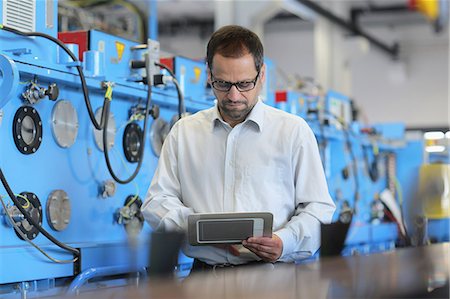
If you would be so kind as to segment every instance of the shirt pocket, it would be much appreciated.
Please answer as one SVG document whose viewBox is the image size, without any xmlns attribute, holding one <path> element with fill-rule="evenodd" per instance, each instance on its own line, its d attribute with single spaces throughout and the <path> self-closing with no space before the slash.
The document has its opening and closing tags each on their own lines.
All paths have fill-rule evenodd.
<svg viewBox="0 0 450 299">
<path fill-rule="evenodd" d="M 283 175 L 283 167 L 276 165 L 253 165 L 251 166 L 246 166 L 244 169 L 240 184 L 241 192 L 240 192 L 244 197 L 240 200 L 240 204 L 243 209 L 247 211 L 268 211 L 275 213 L 282 203 L 286 199 L 285 181 Z"/>
</svg>

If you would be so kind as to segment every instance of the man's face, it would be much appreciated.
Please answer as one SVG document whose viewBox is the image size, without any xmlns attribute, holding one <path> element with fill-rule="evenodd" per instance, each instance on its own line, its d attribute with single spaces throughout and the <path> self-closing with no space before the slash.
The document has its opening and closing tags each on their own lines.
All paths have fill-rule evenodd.
<svg viewBox="0 0 450 299">
<path fill-rule="evenodd" d="M 233 127 L 237 124 L 243 122 L 256 103 L 265 78 L 265 65 L 261 69 L 259 75 L 255 68 L 254 58 L 250 53 L 238 58 L 225 57 L 219 54 L 215 54 L 213 60 L 212 69 L 208 71 L 208 81 L 210 84 L 215 81 L 223 81 L 232 83 L 243 82 L 251 82 L 257 79 L 255 87 L 247 91 L 239 91 L 237 86 L 233 85 L 229 91 L 221 91 L 213 88 L 213 90 L 218 102 L 218 108 L 223 119 Z"/>
</svg>

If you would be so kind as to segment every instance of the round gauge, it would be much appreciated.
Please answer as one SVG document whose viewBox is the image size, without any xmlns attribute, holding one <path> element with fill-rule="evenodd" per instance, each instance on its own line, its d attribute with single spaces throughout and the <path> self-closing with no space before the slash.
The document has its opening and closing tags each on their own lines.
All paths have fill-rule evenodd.
<svg viewBox="0 0 450 299">
<path fill-rule="evenodd" d="M 107 133 L 108 149 L 111 149 L 114 145 L 114 141 L 116 133 L 116 125 L 114 116 L 112 112 L 109 113 L 108 122 Z M 95 143 L 102 152 L 104 150 L 103 145 L 103 128 L 102 130 L 98 130 L 95 128 L 93 128 L 94 132 Z M 95 114 L 95 118 L 99 124 L 100 122 L 103 108 L 99 108 L 96 112 Z"/>
<path fill-rule="evenodd" d="M 69 198 L 66 192 L 62 190 L 55 190 L 51 192 L 48 198 L 46 206 L 47 219 L 49 226 L 53 229 L 57 231 L 62 231 L 66 229 L 70 221 L 71 211 L 71 207 Z"/>
<path fill-rule="evenodd" d="M 21 153 L 26 154 L 31 154 L 36 152 L 40 145 L 42 141 L 42 132 L 43 134 L 41 118 L 38 113 L 34 108 L 27 106 L 23 106 L 18 109 L 14 117 L 13 124 L 13 136 L 16 146 Z"/>
<path fill-rule="evenodd" d="M 64 148 L 67 148 L 73 145 L 76 139 L 78 132 L 79 125 L 77 113 L 74 107 L 70 102 L 65 100 L 62 100 L 57 102 L 54 106 L 52 113 L 52 131 L 55 139 L 58 145 Z"/>
<path fill-rule="evenodd" d="M 168 134 L 170 130 L 170 126 L 168 122 L 167 122 L 161 118 L 158 118 L 154 120 L 150 129 L 150 141 L 152 149 L 155 155 L 159 158 L 161 151 L 163 143 Z"/>
<path fill-rule="evenodd" d="M 137 123 L 133 122 L 128 124 L 125 129 L 123 137 L 123 146 L 126 159 L 130 162 L 134 163 L 139 161 L 139 157 L 143 138 L 143 134 L 141 129 Z"/>
<path fill-rule="evenodd" d="M 34 193 L 28 192 L 23 192 L 19 194 L 21 195 L 16 197 L 21 205 L 32 219 L 41 225 L 42 225 L 42 209 L 41 204 L 38 198 Z M 13 220 L 22 233 L 26 235 L 26 237 L 30 240 L 34 239 L 39 234 L 39 230 L 26 219 L 21 217 L 22 219 Z M 21 235 L 16 231 L 16 233 L 19 237 L 19 238 L 23 239 Z M 17 210 L 18 214 L 22 214 Z"/>
</svg>

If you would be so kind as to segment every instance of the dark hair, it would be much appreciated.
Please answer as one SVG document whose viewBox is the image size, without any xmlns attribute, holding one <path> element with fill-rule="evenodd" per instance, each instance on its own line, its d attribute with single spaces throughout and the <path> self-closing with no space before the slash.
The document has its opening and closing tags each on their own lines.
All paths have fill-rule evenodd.
<svg viewBox="0 0 450 299">
<path fill-rule="evenodd" d="M 213 58 L 215 54 L 219 54 L 225 57 L 239 58 L 249 53 L 253 56 L 256 70 L 259 72 L 263 64 L 263 56 L 264 56 L 262 43 L 257 35 L 253 32 L 243 27 L 235 25 L 229 25 L 220 28 L 212 34 L 207 46 L 207 62 L 210 69 L 212 69 Z"/>
</svg>

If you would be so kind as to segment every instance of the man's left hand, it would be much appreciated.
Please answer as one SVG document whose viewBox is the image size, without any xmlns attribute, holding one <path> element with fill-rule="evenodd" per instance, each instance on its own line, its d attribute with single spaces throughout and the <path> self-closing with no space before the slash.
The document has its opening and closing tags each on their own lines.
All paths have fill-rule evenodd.
<svg viewBox="0 0 450 299">
<path fill-rule="evenodd" d="M 273 234 L 272 238 L 266 237 L 251 237 L 246 240 L 242 242 L 243 246 L 245 247 L 260 257 L 263 261 L 270 262 L 276 262 L 282 254 L 283 247 L 283 243 L 281 239 L 277 235 Z"/>
</svg>

